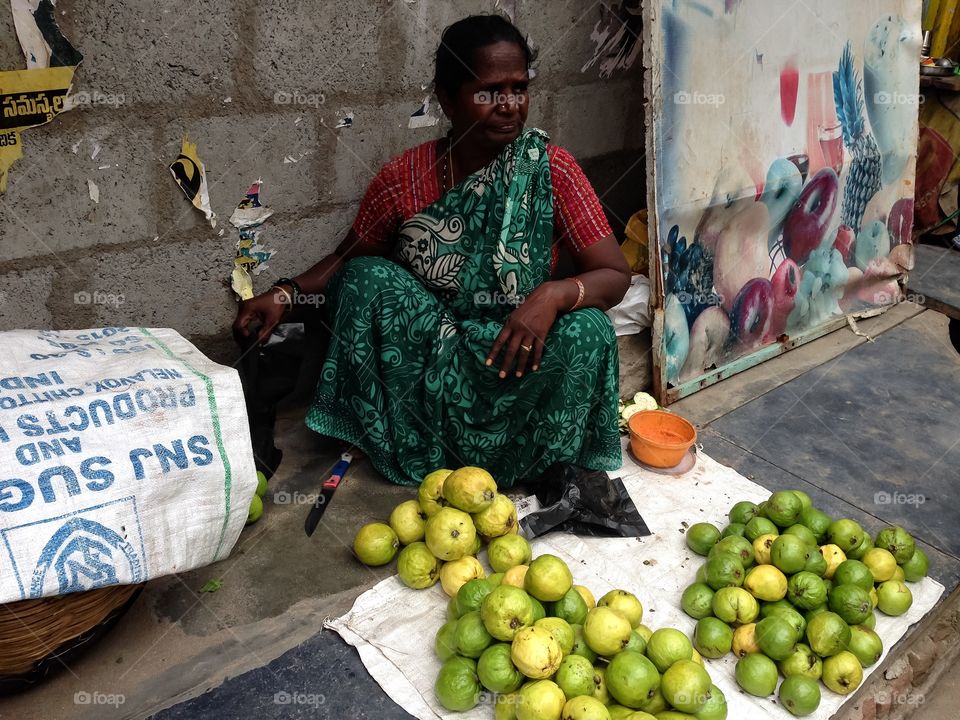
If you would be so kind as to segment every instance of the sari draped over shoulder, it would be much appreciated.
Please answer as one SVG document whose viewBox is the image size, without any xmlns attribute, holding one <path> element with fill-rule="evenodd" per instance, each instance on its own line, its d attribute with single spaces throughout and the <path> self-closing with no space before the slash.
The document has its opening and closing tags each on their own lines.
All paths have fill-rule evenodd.
<svg viewBox="0 0 960 720">
<path fill-rule="evenodd" d="M 615 335 L 606 314 L 592 307 L 560 315 L 547 337 L 540 369 L 499 379 L 499 362 L 488 368 L 484 360 L 510 312 L 535 288 L 550 278 L 554 210 L 545 133 L 531 128 L 510 144 L 492 163 L 467 178 L 400 227 L 396 261 L 378 257 L 358 257 L 346 263 L 327 286 L 333 323 L 331 342 L 306 424 L 317 432 L 352 443 L 368 455 L 376 468 L 394 483 L 417 484 L 433 469 L 474 465 L 486 468 L 502 488 L 535 477 L 554 462 L 567 461 L 592 469 L 615 470 L 622 464 L 617 422 L 618 356 Z"/>
</svg>

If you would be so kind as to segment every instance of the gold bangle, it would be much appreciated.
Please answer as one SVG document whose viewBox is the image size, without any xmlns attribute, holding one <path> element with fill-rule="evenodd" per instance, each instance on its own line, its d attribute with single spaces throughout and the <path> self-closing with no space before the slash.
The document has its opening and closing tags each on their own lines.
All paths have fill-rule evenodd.
<svg viewBox="0 0 960 720">
<path fill-rule="evenodd" d="M 292 294 L 280 285 L 275 285 L 274 288 L 278 290 L 282 293 L 286 300 L 287 305 L 292 308 L 293 304 L 293 298 Z"/>
<path fill-rule="evenodd" d="M 585 288 L 581 280 L 577 277 L 573 277 L 572 280 L 577 284 L 578 288 L 578 298 L 569 311 L 571 312 L 577 309 L 582 303 L 584 299 L 585 295 Z"/>
</svg>

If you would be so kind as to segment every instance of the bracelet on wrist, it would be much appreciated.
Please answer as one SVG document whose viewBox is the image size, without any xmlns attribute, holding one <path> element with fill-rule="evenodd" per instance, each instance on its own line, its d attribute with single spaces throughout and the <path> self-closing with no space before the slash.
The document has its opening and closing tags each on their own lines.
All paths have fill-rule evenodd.
<svg viewBox="0 0 960 720">
<path fill-rule="evenodd" d="M 273 289 L 277 290 L 281 293 L 285 300 L 285 304 L 290 308 L 292 308 L 294 304 L 294 296 L 285 288 L 278 284 L 273 286 L 272 285 Z"/>
<path fill-rule="evenodd" d="M 286 277 L 281 277 L 273 284 L 277 287 L 287 285 L 292 289 L 292 300 L 291 305 L 296 304 L 296 299 L 304 294 L 301 287 L 294 279 Z"/>
<path fill-rule="evenodd" d="M 572 280 L 577 284 L 578 288 L 578 296 L 576 301 L 569 310 L 570 313 L 580 307 L 584 300 L 585 296 L 585 288 L 581 280 L 577 277 L 573 277 Z"/>
</svg>

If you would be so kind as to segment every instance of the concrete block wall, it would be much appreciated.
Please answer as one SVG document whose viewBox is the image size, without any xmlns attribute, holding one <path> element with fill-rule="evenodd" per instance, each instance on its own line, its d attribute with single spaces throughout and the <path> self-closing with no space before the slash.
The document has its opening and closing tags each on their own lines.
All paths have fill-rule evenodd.
<svg viewBox="0 0 960 720">
<path fill-rule="evenodd" d="M 249 0 L 180 2 L 176 0 L 59 0 L 57 16 L 63 32 L 85 56 L 74 80 L 74 92 L 88 92 L 100 101 L 75 108 L 47 125 L 23 131 L 24 157 L 11 168 L 8 191 L 0 197 L 0 329 L 31 327 L 73 328 L 127 324 L 173 327 L 222 360 L 229 356 L 229 329 L 237 306 L 227 284 L 237 236 L 227 219 L 251 182 L 263 178 L 263 200 L 276 211 L 263 227 L 262 243 L 279 251 L 255 283 L 260 291 L 278 276 L 298 273 L 335 247 L 350 225 L 364 189 L 380 165 L 405 148 L 438 136 L 445 126 L 408 130 L 408 119 L 429 93 L 433 56 L 442 28 L 467 14 L 508 9 L 539 49 L 530 122 L 545 129 L 580 160 L 604 201 L 612 224 L 620 231 L 630 214 L 645 203 L 641 63 L 607 78 L 581 68 L 596 52 L 595 28 L 611 5 L 585 0 L 360 0 L 348 3 L 319 0 Z M 207 170 L 211 201 L 219 221 L 215 231 L 185 198 L 168 171 L 185 133 L 196 143 Z M 9 11 L 0 7 L 0 60 L 5 70 L 24 67 Z M 80 294 L 100 291 L 102 304 L 77 302 Z M 89 198 L 88 180 L 99 186 L 99 204 Z M 336 127 L 346 112 L 354 114 L 352 127 Z"/>
</svg>

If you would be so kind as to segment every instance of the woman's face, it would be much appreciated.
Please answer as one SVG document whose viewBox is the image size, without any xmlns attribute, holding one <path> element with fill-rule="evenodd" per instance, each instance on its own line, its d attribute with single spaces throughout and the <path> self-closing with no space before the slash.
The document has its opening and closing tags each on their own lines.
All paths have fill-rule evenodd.
<svg viewBox="0 0 960 720">
<path fill-rule="evenodd" d="M 527 118 L 529 103 L 528 88 L 529 78 L 525 53 L 517 44 L 509 42 L 500 42 L 477 49 L 473 58 L 473 77 L 461 87 L 454 98 L 438 92 L 444 112 L 452 122 L 454 135 L 479 146 L 498 151 L 518 137 L 522 131 Z"/>
</svg>

